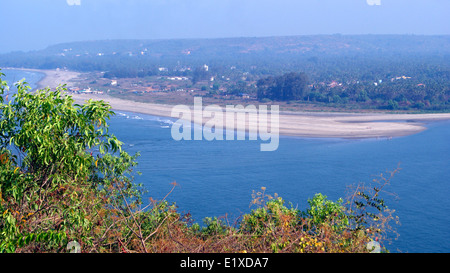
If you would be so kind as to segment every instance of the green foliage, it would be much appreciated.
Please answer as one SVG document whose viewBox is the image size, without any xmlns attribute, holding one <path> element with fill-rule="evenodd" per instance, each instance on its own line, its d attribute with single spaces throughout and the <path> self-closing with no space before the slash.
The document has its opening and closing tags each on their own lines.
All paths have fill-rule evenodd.
<svg viewBox="0 0 450 273">
<path fill-rule="evenodd" d="M 305 217 L 308 217 L 313 225 L 318 226 L 331 221 L 340 221 L 338 226 L 335 222 L 334 226 L 341 229 L 347 226 L 349 222 L 345 213 L 345 209 L 343 205 L 343 200 L 339 199 L 336 203 L 326 198 L 328 197 L 318 192 L 313 198 L 308 200 L 309 207 L 305 213 Z"/>
<path fill-rule="evenodd" d="M 298 209 L 291 207 L 289 208 L 285 206 L 285 200 L 277 196 L 272 197 L 272 196 L 265 194 L 265 188 L 263 187 L 262 192 L 254 193 L 254 198 L 252 203 L 258 205 L 258 208 L 251 211 L 251 213 L 244 215 L 240 226 L 240 230 L 247 233 L 251 233 L 255 235 L 260 235 L 272 232 L 279 228 L 284 228 L 290 226 L 294 226 L 298 224 L 299 217 L 301 213 Z"/>
<path fill-rule="evenodd" d="M 224 235 L 228 229 L 224 222 L 216 217 L 210 218 L 212 217 L 207 217 L 203 219 L 204 226 L 200 231 L 203 236 L 220 235 Z"/>
<path fill-rule="evenodd" d="M 305 73 L 298 73 L 292 72 L 276 77 L 269 77 L 261 79 L 257 82 L 257 88 L 258 86 L 257 95 L 259 100 L 266 98 L 273 100 L 282 100 L 282 101 L 303 99 L 305 95 L 308 88 L 308 78 Z"/>
<path fill-rule="evenodd" d="M 138 204 L 140 200 L 139 186 L 131 183 L 132 177 L 129 177 L 136 156 L 131 156 L 121 150 L 121 143 L 115 136 L 108 133 L 107 121 L 113 113 L 109 105 L 102 101 L 88 101 L 83 105 L 76 105 L 70 96 L 64 95 L 65 87 L 59 87 L 55 90 L 44 89 L 31 93 L 26 83 L 22 81 L 17 84 L 17 93 L 8 99 L 6 83 L 1 81 L 2 102 L 0 106 L 0 194 L 0 239 L 2 252 L 21 251 L 63 251 L 68 239 L 75 239 L 85 246 L 94 246 L 103 243 L 108 229 L 100 224 L 108 221 L 113 225 L 118 211 L 126 206 L 127 201 L 133 204 Z"/>
<path fill-rule="evenodd" d="M 395 101 L 391 99 L 391 100 L 388 101 L 387 109 L 391 110 L 395 110 L 398 109 L 399 106 L 397 101 Z"/>
</svg>

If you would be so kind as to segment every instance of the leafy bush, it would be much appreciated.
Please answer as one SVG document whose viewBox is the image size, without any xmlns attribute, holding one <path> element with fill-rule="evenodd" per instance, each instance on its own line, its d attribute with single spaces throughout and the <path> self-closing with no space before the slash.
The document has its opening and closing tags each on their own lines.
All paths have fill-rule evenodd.
<svg viewBox="0 0 450 273">
<path fill-rule="evenodd" d="M 310 206 L 304 215 L 310 219 L 311 223 L 316 226 L 320 226 L 327 222 L 331 220 L 335 221 L 334 227 L 339 228 L 343 228 L 347 227 L 349 222 L 345 213 L 345 209 L 343 205 L 343 200 L 339 199 L 336 203 L 327 199 L 327 196 L 317 193 L 313 198 L 308 200 Z M 339 224 L 336 223 L 338 220 Z"/>
<path fill-rule="evenodd" d="M 69 240 L 77 240 L 85 249 L 89 247 L 100 250 L 107 244 L 112 248 L 112 244 L 108 240 L 111 235 L 111 227 L 120 224 L 114 218 L 129 214 L 124 209 L 128 198 L 134 205 L 140 203 L 138 185 L 132 184 L 128 176 L 135 164 L 134 157 L 121 150 L 121 143 L 115 136 L 108 134 L 108 127 L 106 121 L 113 113 L 108 105 L 101 101 L 89 101 L 83 105 L 75 105 L 72 98 L 63 94 L 64 88 L 60 87 L 53 91 L 45 89 L 31 93 L 25 82 L 18 82 L 17 91 L 8 101 L 8 94 L 0 102 L 0 149 L 1 153 L 0 176 L 0 242 L 0 252 L 22 251 L 26 252 L 55 251 L 63 251 Z M 6 83 L 1 81 L 0 95 L 4 95 L 8 90 Z"/>
</svg>

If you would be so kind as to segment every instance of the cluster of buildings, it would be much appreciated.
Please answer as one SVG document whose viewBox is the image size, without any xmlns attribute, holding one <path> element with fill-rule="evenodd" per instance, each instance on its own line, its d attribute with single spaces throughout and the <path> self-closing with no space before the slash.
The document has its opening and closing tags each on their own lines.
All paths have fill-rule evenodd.
<svg viewBox="0 0 450 273">
<path fill-rule="evenodd" d="M 74 88 L 70 88 L 67 90 L 73 93 L 80 94 L 103 94 L 103 91 L 96 90 L 92 90 L 90 87 L 86 89 L 81 89 L 77 87 L 72 87 Z"/>
</svg>

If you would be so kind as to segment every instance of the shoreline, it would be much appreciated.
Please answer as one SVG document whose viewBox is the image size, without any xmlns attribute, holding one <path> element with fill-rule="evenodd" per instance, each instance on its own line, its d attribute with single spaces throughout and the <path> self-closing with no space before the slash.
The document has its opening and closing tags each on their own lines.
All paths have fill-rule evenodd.
<svg viewBox="0 0 450 273">
<path fill-rule="evenodd" d="M 427 129 L 423 124 L 429 122 L 445 120 L 450 120 L 450 113 L 416 114 L 363 113 L 341 112 L 337 113 L 329 112 L 292 112 L 280 111 L 279 116 L 279 135 L 313 138 L 345 138 L 350 139 L 373 138 L 388 138 L 405 136 L 415 134 L 423 131 Z M 89 99 L 98 100 L 102 100 L 109 103 L 113 110 L 145 114 L 156 116 L 174 118 L 171 114 L 172 108 L 176 105 L 146 103 L 116 98 L 103 94 L 79 94 L 67 92 L 66 94 L 72 97 L 76 103 L 82 104 Z M 68 88 L 73 85 L 73 81 L 83 73 L 60 70 L 49 70 L 9 68 L 10 69 L 32 71 L 42 73 L 45 75 L 37 84 L 38 88 L 50 87 L 52 89 L 61 84 L 66 84 Z M 203 124 L 208 121 L 204 119 Z"/>
<path fill-rule="evenodd" d="M 36 89 L 42 89 L 48 87 L 53 89 L 61 85 L 65 84 L 69 87 L 73 86 L 73 82 L 70 81 L 82 74 L 82 73 L 72 71 L 62 70 L 46 70 L 42 69 L 22 68 L 4 67 L 0 67 L 1 70 L 11 70 L 28 71 L 43 74 L 43 76 L 36 84 Z"/>
<path fill-rule="evenodd" d="M 296 112 L 288 113 L 280 112 L 279 119 L 279 131 L 280 135 L 292 137 L 317 138 L 332 138 L 355 139 L 378 138 L 389 138 L 407 136 L 422 132 L 428 128 L 424 124 L 432 122 L 450 120 L 450 113 L 438 114 L 402 114 L 362 113 L 320 113 Z M 113 110 L 162 117 L 179 118 L 171 116 L 171 111 L 174 105 L 155 104 L 138 102 L 116 98 L 106 95 L 101 95 L 89 94 L 91 95 L 67 93 L 78 103 L 81 104 L 90 99 L 97 100 L 102 100 L 109 103 Z M 203 125 L 209 120 L 204 118 Z"/>
</svg>

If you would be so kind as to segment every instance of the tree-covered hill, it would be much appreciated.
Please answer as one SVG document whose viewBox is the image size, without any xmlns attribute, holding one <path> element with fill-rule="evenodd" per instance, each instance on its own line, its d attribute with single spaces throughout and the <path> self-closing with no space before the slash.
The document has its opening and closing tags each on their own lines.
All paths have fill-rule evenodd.
<svg viewBox="0 0 450 273">
<path fill-rule="evenodd" d="M 190 65 L 197 63 L 220 61 L 228 65 L 233 65 L 247 63 L 250 67 L 263 63 L 268 65 L 275 60 L 284 62 L 291 61 L 295 62 L 295 58 L 312 58 L 312 61 L 320 61 L 323 56 L 346 56 L 350 57 L 367 56 L 403 56 L 413 54 L 423 55 L 444 56 L 450 54 L 450 36 L 387 35 L 313 35 L 303 36 L 264 37 L 201 39 L 142 40 L 115 40 L 87 41 L 57 44 L 42 50 L 27 52 L 14 52 L 0 55 L 0 62 L 1 66 L 44 68 L 49 69 L 65 66 L 70 69 L 86 71 L 93 70 L 110 70 L 113 60 L 125 60 L 130 57 L 138 68 L 141 62 L 152 62 L 156 65 L 181 62 Z"/>
<path fill-rule="evenodd" d="M 77 42 L 54 45 L 43 50 L 28 52 L 14 52 L 0 55 L 0 67 L 17 67 L 47 69 L 59 68 L 83 72 L 103 72 L 103 78 L 145 78 L 151 76 L 188 76 L 194 86 L 197 82 L 214 79 L 215 91 L 226 90 L 223 95 L 251 94 L 256 97 L 258 91 L 256 87 L 258 81 L 272 77 L 281 78 L 291 73 L 304 74 L 308 81 L 308 88 L 302 85 L 300 90 L 294 90 L 295 96 L 281 96 L 273 94 L 259 98 L 305 101 L 309 103 L 324 104 L 352 109 L 357 108 L 446 111 L 450 110 L 450 36 L 394 35 L 313 35 L 309 36 L 263 37 L 208 39 L 133 40 L 113 40 Z M 267 91 L 259 89 L 260 96 Z M 207 64 L 208 70 L 203 69 Z"/>
</svg>

